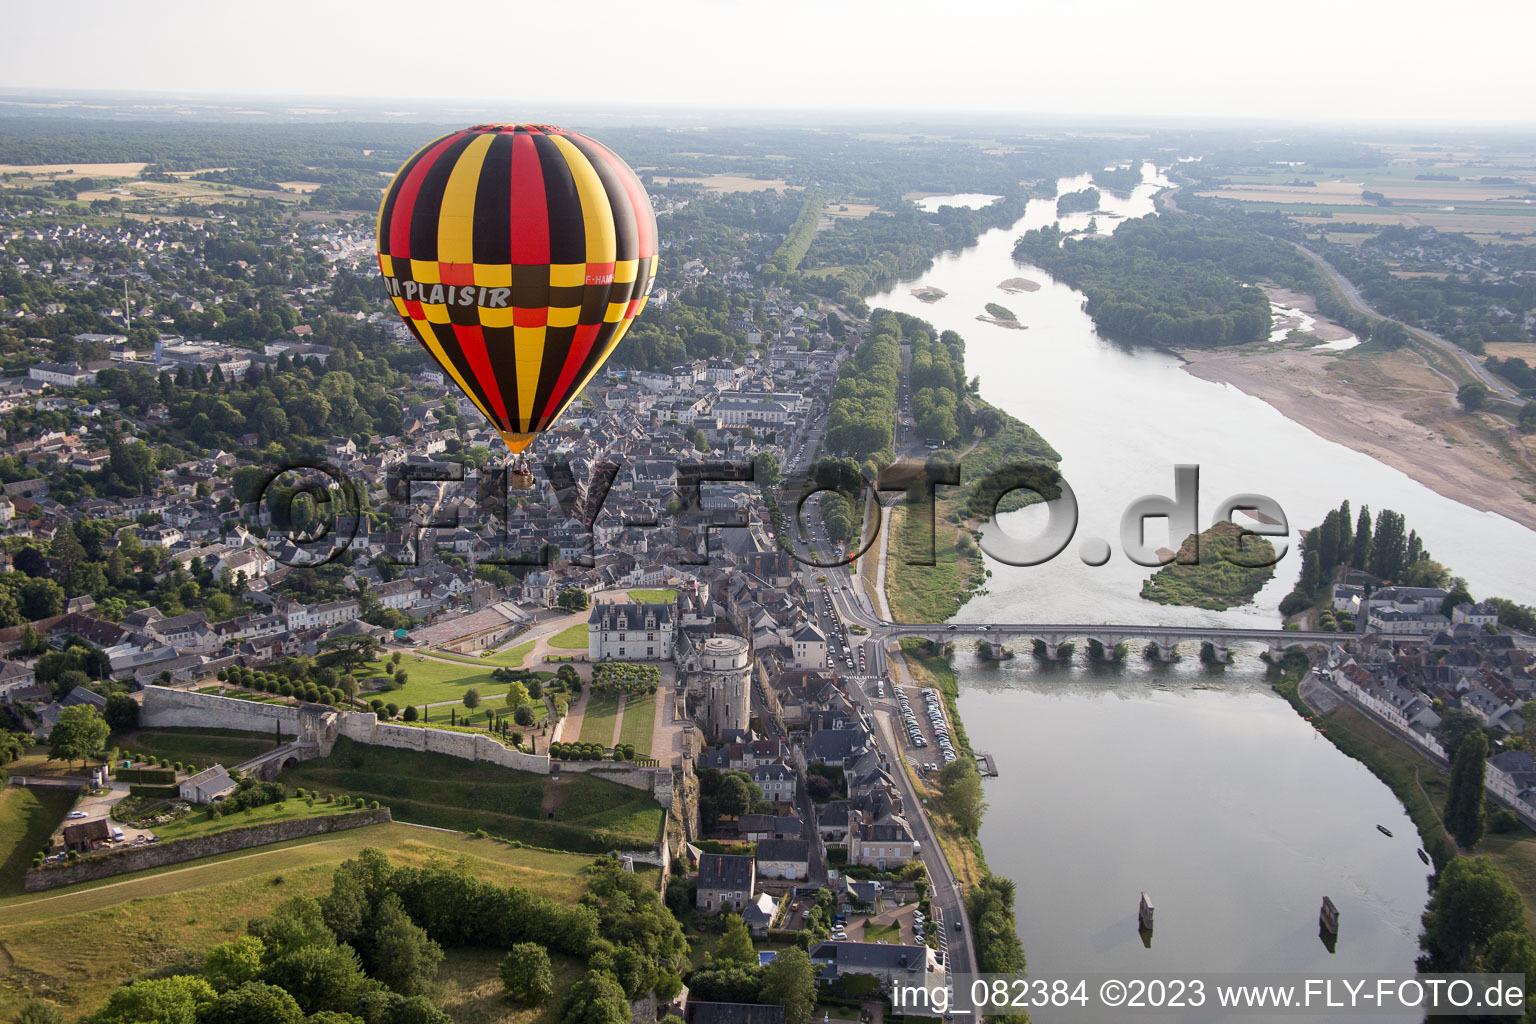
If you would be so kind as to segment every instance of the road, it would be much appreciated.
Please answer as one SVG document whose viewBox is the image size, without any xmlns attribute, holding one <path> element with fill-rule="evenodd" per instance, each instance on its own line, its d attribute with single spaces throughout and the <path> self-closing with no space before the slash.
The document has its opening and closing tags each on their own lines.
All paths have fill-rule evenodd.
<svg viewBox="0 0 1536 1024">
<path fill-rule="evenodd" d="M 1340 289 L 1351 306 L 1363 314 L 1398 323 L 1411 332 L 1432 343 L 1463 363 L 1470 372 L 1496 394 L 1518 405 L 1525 405 L 1525 399 L 1509 384 L 1486 369 L 1474 354 L 1466 349 L 1431 331 L 1402 322 L 1379 312 L 1366 301 L 1353 283 L 1319 255 L 1299 243 L 1290 242 L 1299 250 L 1321 268 Z"/>
</svg>

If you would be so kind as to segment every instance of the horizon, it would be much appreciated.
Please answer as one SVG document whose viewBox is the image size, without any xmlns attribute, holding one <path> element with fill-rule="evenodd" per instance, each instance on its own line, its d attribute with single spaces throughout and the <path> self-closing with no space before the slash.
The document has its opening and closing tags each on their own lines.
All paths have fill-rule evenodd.
<svg viewBox="0 0 1536 1024">
<path fill-rule="evenodd" d="M 1013 9 L 986 4 L 936 20 L 909 2 L 882 8 L 860 2 L 813 6 L 801 0 L 771 15 L 736 5 L 674 4 L 610 34 L 572 40 L 588 67 L 571 65 L 570 30 L 556 11 L 519 10 L 513 18 L 490 4 L 473 3 L 450 23 L 423 19 L 399 0 L 371 7 L 363 19 L 347 8 L 314 8 L 283 0 L 269 13 L 211 9 L 190 25 L 154 15 L 122 20 L 95 0 L 83 6 L 115 21 L 111 35 L 70 39 L 71 60 L 61 62 L 46 42 L 54 24 L 40 8 L 23 8 L 13 15 L 13 38 L 26 43 L 0 73 L 0 90 L 92 94 L 117 91 L 130 75 L 138 95 L 378 102 L 381 94 L 414 108 L 469 104 L 514 112 L 540 106 L 613 111 L 786 112 L 922 118 L 977 118 L 1198 119 L 1283 124 L 1536 126 L 1528 102 L 1532 84 L 1522 46 L 1536 31 L 1536 8 L 1498 3 L 1487 16 L 1436 24 L 1435 51 L 1427 54 L 1412 9 L 1381 20 L 1373 10 L 1307 1 L 1287 10 L 1280 26 L 1271 12 L 1236 12 L 1203 0 L 1173 17 L 1137 18 L 1129 5 L 1113 0 L 1056 8 Z M 466 20 L 490 33 L 519 31 L 540 41 L 526 48 L 509 38 L 503 60 L 473 61 L 486 47 L 461 41 Z M 419 86 L 391 71 L 402 23 L 411 28 L 402 66 L 428 69 Z M 599 22 L 634 17 L 631 8 L 610 4 L 590 13 Z M 451 60 L 455 73 L 438 76 L 429 70 Z M 996 49 L 998 61 L 977 61 L 978 50 Z M 207 45 L 224 38 L 240 38 L 243 47 Z M 990 44 L 1013 33 L 1018 46 Z M 1420 61 L 1434 73 L 1415 73 Z"/>
</svg>

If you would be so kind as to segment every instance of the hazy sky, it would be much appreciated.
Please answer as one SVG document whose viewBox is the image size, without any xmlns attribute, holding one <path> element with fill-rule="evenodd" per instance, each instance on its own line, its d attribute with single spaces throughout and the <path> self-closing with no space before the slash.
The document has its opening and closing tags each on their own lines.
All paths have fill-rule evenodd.
<svg viewBox="0 0 1536 1024">
<path fill-rule="evenodd" d="M 63 9 L 39 2 L 15 5 L 7 11 L 7 58 L 0 67 L 0 86 L 10 88 L 99 89 L 386 99 L 472 99 L 506 106 L 508 119 L 537 119 L 539 108 L 559 103 L 615 109 L 705 107 L 877 109 L 920 112 L 1258 117 L 1291 120 L 1536 121 L 1536 78 L 1530 50 L 1536 34 L 1536 4 L 1529 1 L 1454 4 L 1372 0 L 1287 0 L 978 2 L 827 0 L 658 0 L 651 2 L 589 0 L 338 3 L 327 0 L 265 0 L 256 4 L 75 1 Z"/>
</svg>

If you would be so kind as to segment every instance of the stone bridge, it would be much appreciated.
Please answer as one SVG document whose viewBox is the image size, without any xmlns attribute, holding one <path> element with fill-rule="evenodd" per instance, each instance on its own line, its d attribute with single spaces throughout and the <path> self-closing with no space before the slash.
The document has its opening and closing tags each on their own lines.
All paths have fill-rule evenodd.
<svg viewBox="0 0 1536 1024">
<path fill-rule="evenodd" d="M 1217 661 L 1230 661 L 1230 647 L 1238 643 L 1265 644 L 1270 657 L 1279 657 L 1292 647 L 1335 646 L 1348 641 L 1354 635 L 1331 632 L 1228 628 L 1216 626 L 1187 626 L 1084 624 L 949 624 L 939 623 L 917 624 L 881 623 L 871 631 L 887 641 L 910 637 L 941 643 L 967 638 L 984 641 L 996 656 L 1007 643 L 1040 641 L 1049 659 L 1059 659 L 1062 645 L 1076 641 L 1092 641 L 1100 644 L 1107 658 L 1113 659 L 1119 643 L 1155 645 L 1160 661 L 1172 660 L 1177 645 L 1188 640 L 1210 645 Z"/>
<path fill-rule="evenodd" d="M 319 742 L 292 741 L 267 751 L 235 766 L 244 776 L 264 781 L 274 781 L 280 773 L 302 761 L 323 756 Z"/>
</svg>

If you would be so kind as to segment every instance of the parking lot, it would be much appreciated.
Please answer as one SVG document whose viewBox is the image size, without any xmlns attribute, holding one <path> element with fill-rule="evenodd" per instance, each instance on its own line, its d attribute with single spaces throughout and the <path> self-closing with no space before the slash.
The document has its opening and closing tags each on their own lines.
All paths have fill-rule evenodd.
<svg viewBox="0 0 1536 1024">
<path fill-rule="evenodd" d="M 958 750 L 953 746 L 952 733 L 941 695 L 936 689 L 908 686 L 895 688 L 894 698 L 898 706 L 900 726 L 906 735 L 906 756 L 924 772 L 934 772 L 958 758 Z"/>
</svg>

